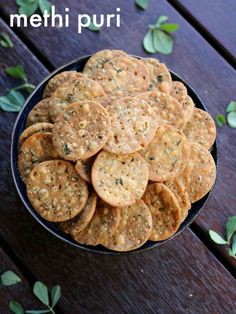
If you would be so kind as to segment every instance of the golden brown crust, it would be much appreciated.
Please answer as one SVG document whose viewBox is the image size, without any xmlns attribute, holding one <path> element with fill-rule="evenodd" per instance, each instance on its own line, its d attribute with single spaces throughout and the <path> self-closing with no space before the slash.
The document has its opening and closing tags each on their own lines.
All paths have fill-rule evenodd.
<svg viewBox="0 0 236 314">
<path fill-rule="evenodd" d="M 55 75 L 55 76 L 50 79 L 46 86 L 43 94 L 43 98 L 46 98 L 51 97 L 51 96 L 58 87 L 66 82 L 71 83 L 76 79 L 84 76 L 82 75 L 84 74 L 74 71 L 65 71 Z"/>
<path fill-rule="evenodd" d="M 49 160 L 41 163 L 37 166 L 33 168 L 28 178 L 27 185 L 27 194 L 30 202 L 37 212 L 46 220 L 54 222 L 61 222 L 69 220 L 79 214 L 86 204 L 88 197 L 88 190 L 86 182 L 81 178 L 79 176 L 70 162 L 59 160 Z"/>
<path fill-rule="evenodd" d="M 93 156 L 87 159 L 81 160 L 77 160 L 76 163 L 75 168 L 79 175 L 87 182 L 91 184 L 92 183 L 91 179 L 91 175 L 92 167 L 96 157 L 96 155 Z"/>
<path fill-rule="evenodd" d="M 152 217 L 149 209 L 145 203 L 141 200 L 138 200 L 135 204 L 125 207 L 120 207 L 120 216 L 121 214 L 120 222 L 116 230 L 113 235 L 106 240 L 102 245 L 109 249 L 122 252 L 134 250 L 142 246 L 149 238 L 151 234 L 152 230 Z"/>
<path fill-rule="evenodd" d="M 187 89 L 183 83 L 178 81 L 173 81 L 172 84 L 172 88 L 170 94 L 173 97 L 179 102 L 182 103 L 184 101 L 188 94 L 187 91 Z"/>
<path fill-rule="evenodd" d="M 197 143 L 191 143 L 190 148 L 190 155 L 191 157 L 182 175 L 181 174 L 181 179 L 182 179 L 190 199 L 191 203 L 193 203 L 197 201 L 203 197 L 209 192 L 213 185 L 215 181 L 216 177 L 216 168 L 214 160 L 212 156 L 208 150 L 202 146 Z"/>
<path fill-rule="evenodd" d="M 66 107 L 73 103 L 88 100 L 92 100 L 97 102 L 105 106 L 110 102 L 106 95 L 101 85 L 97 82 L 93 80 L 89 79 L 85 77 L 80 77 L 82 78 L 75 79 L 71 82 L 67 82 L 59 86 L 54 92 L 51 96 L 51 99 L 49 105 L 49 114 L 51 121 L 55 122 L 57 117 L 61 114 Z"/>
<path fill-rule="evenodd" d="M 104 148 L 107 151 L 113 153 L 129 154 L 140 150 L 144 147 L 148 145 L 154 137 L 157 125 L 154 110 L 147 104 L 141 104 L 139 100 L 135 98 L 129 97 L 125 97 L 120 99 L 113 102 L 107 109 L 109 114 L 111 118 L 111 134 Z"/>
<path fill-rule="evenodd" d="M 71 234 L 74 240 L 82 244 L 91 245 L 97 245 L 105 242 L 107 238 L 111 236 L 116 230 L 120 220 L 120 211 L 118 208 L 114 208 L 103 202 L 99 201 L 92 219 L 85 229 L 78 233 L 75 228 L 71 230 Z"/>
<path fill-rule="evenodd" d="M 26 183 L 28 175 L 33 168 L 40 163 L 44 161 L 59 158 L 59 156 L 52 144 L 52 133 L 36 133 L 29 137 L 22 145 L 19 152 L 18 159 L 18 168 L 21 175 L 22 180 Z"/>
<path fill-rule="evenodd" d="M 190 121 L 188 122 L 184 130 L 184 132 L 188 139 L 192 142 L 196 142 L 201 145 L 207 149 L 211 148 L 215 140 L 216 136 L 216 130 L 215 123 L 213 119 L 207 112 L 202 110 L 198 108 L 194 108 L 194 112 L 192 117 Z"/>
<path fill-rule="evenodd" d="M 178 229 L 180 225 L 181 221 L 181 217 L 180 208 L 177 199 L 173 193 L 168 187 L 163 184 L 159 183 L 153 183 L 155 184 L 148 185 L 147 189 L 143 197 L 144 202 L 146 203 L 152 213 L 153 225 L 152 233 L 149 240 L 156 241 L 160 241 L 165 240 L 171 237 Z"/>
<path fill-rule="evenodd" d="M 184 110 L 183 106 L 178 102 L 177 103 L 176 99 L 171 96 L 167 94 L 156 91 L 150 91 L 152 92 L 148 92 L 137 95 L 136 97 L 143 103 L 149 104 L 154 110 L 156 114 L 157 122 L 159 124 L 165 124 L 174 126 L 174 127 L 182 129 L 185 125 Z"/>
<path fill-rule="evenodd" d="M 166 125 L 162 125 L 157 128 L 155 136 L 151 143 L 144 149 L 140 153 L 147 162 L 149 166 L 149 179 L 153 181 L 158 181 L 160 182 L 170 180 L 180 175 L 189 159 L 189 144 L 183 132 L 171 126 Z"/>
<path fill-rule="evenodd" d="M 165 65 L 164 63 L 160 63 L 159 60 L 152 58 L 144 58 L 142 60 L 146 66 L 148 70 L 150 78 L 150 84 L 148 88 L 149 91 L 159 91 L 165 93 L 169 93 L 171 92 L 172 84 L 172 79 L 169 71 Z"/>
<path fill-rule="evenodd" d="M 52 130 L 53 124 L 44 122 L 40 123 L 37 123 L 32 125 L 24 130 L 21 134 L 19 138 L 19 147 L 32 135 L 38 133 L 42 133 L 49 132 L 49 134 Z"/>
<path fill-rule="evenodd" d="M 93 165 L 92 170 L 92 181 L 94 188 L 99 196 L 112 206 L 122 207 L 134 204 L 136 200 L 141 198 L 146 188 L 148 181 L 148 166 L 144 159 L 137 153 L 126 155 L 122 155 L 112 154 L 104 151 L 100 152 Z"/>
<path fill-rule="evenodd" d="M 75 103 L 67 107 L 61 115 L 57 119 L 52 131 L 53 143 L 59 155 L 65 159 L 74 161 L 82 159 L 86 159 L 96 154 L 106 143 L 110 134 L 110 118 L 106 109 L 99 104 L 93 101 L 84 101 Z"/>
<path fill-rule="evenodd" d="M 50 123 L 49 111 L 48 110 L 50 99 L 48 98 L 42 100 L 33 107 L 33 108 L 28 115 L 26 123 L 26 127 L 28 127 L 34 124 L 43 122 L 48 123 Z"/>
</svg>

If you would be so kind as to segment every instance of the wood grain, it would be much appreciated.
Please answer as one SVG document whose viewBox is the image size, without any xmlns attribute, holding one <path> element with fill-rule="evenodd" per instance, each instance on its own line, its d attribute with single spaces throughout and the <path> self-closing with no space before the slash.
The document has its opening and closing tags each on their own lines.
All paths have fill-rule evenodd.
<svg viewBox="0 0 236 314">
<path fill-rule="evenodd" d="M 192 232 L 188 229 L 178 237 L 166 245 L 139 255 L 113 257 L 85 253 L 63 243 L 51 235 L 45 230 L 27 213 L 16 194 L 11 176 L 9 158 L 10 137 L 15 114 L 0 113 L 0 142 L 1 146 L 0 157 L 1 163 L 0 202 L 1 206 L 0 217 L 0 236 L 4 238 L 15 253 L 35 276 L 49 285 L 61 284 L 63 292 L 63 297 L 60 303 L 60 310 L 64 313 L 141 313 L 145 312 L 156 313 L 180 313 L 184 312 L 195 313 L 226 313 L 233 312 L 235 305 L 235 280 Z M 209 57 L 216 58 L 217 62 L 209 59 L 204 63 L 203 53 L 199 56 L 205 67 L 209 64 L 216 66 L 218 62 L 225 78 L 225 83 L 233 84 L 234 78 L 230 67 L 201 38 L 189 25 L 189 35 L 182 33 L 177 41 L 173 55 L 164 58 L 170 66 L 187 79 L 194 78 L 194 83 L 209 102 L 212 112 L 217 109 L 213 107 L 211 99 L 219 109 L 220 103 L 217 98 L 221 93 L 206 80 L 202 83 L 197 74 L 207 78 L 209 73 L 209 80 L 213 77 L 211 70 L 200 67 L 201 63 L 197 57 L 192 58 L 192 63 L 187 53 L 185 59 L 186 63 L 179 57 L 184 55 L 184 49 L 192 36 L 198 41 L 192 49 L 200 53 L 198 45 L 202 44 L 202 49 L 211 55 Z M 183 19 L 165 2 L 153 2 L 147 17 L 143 12 L 137 11 L 140 17 L 138 26 L 134 22 L 133 15 L 136 9 L 130 6 L 130 1 L 126 8 L 127 21 L 132 18 L 133 26 L 131 30 L 125 27 L 125 31 L 129 32 L 130 52 L 145 55 L 140 45 L 141 34 L 147 24 L 156 19 L 156 12 L 163 12 L 170 16 L 171 20 L 180 23 L 183 33 L 186 26 Z M 39 81 L 48 73 L 43 67 L 18 39 L 14 37 L 17 42 L 17 50 L 10 51 L 1 48 L 1 59 L 9 64 L 27 61 L 27 72 L 31 78 Z M 59 46 L 48 46 L 47 50 L 55 51 L 55 55 L 51 55 L 51 61 L 57 66 L 63 58 L 67 61 L 76 55 L 84 54 L 95 40 L 97 34 L 87 32 L 88 42 L 83 42 L 84 48 L 71 37 L 66 44 L 69 49 L 58 52 Z M 221 219 L 228 216 L 229 212 L 212 211 L 212 200 L 209 204 L 205 219 L 209 226 L 212 220 L 216 222 L 215 228 L 222 223 Z M 124 40 L 120 33 L 116 33 L 116 47 L 123 48 L 127 43 L 126 33 Z M 233 87 L 223 84 L 217 88 L 222 88 L 226 95 L 233 95 Z M 46 40 L 43 33 L 39 42 L 39 33 L 35 32 L 34 43 L 43 48 L 42 40 Z M 97 36 L 104 36 L 105 44 L 113 45 L 110 33 L 106 32 Z M 1 75 L 1 91 L 5 88 L 6 78 Z M 215 195 L 214 202 L 220 204 L 223 196 Z M 99 39 L 96 43 L 96 50 L 104 48 Z M 108 2 L 104 1 L 108 8 L 112 9 Z M 5 25 L 1 23 L 1 28 L 5 29 Z M 92 11 L 92 1 L 86 1 L 91 5 Z M 137 41 L 131 40 L 137 36 Z M 233 168 L 233 161 L 229 167 Z M 214 91 L 217 95 L 209 93 Z"/>
<path fill-rule="evenodd" d="M 106 48 L 116 48 L 123 49 L 132 54 L 149 57 L 142 49 L 142 40 L 149 24 L 154 23 L 160 14 L 168 15 L 170 22 L 177 22 L 181 28 L 175 33 L 175 44 L 173 53 L 167 57 L 159 54 L 153 55 L 166 63 L 168 67 L 180 75 L 195 89 L 206 105 L 213 117 L 220 113 L 224 113 L 227 103 L 235 98 L 235 89 L 236 79 L 235 72 L 232 68 L 173 8 L 165 1 L 150 1 L 150 6 L 146 12 L 137 9 L 132 1 L 118 1 L 112 3 L 108 0 L 103 0 L 103 6 L 91 0 L 83 0 L 78 3 L 72 0 L 54 2 L 58 11 L 62 13 L 65 7 L 69 7 L 71 12 L 70 28 L 58 29 L 47 28 L 43 30 L 30 28 L 18 30 L 22 37 L 27 39 L 27 43 L 35 49 L 39 49 L 45 60 L 56 67 L 72 59 Z M 232 129 L 225 126 L 218 130 L 220 164 L 217 182 L 214 192 L 203 214 L 197 219 L 196 223 L 208 239 L 208 229 L 222 231 L 228 217 L 235 214 L 236 196 L 234 192 L 236 187 L 236 175 L 235 168 L 236 158 L 235 154 L 236 146 L 236 138 Z M 113 12 L 118 5 L 121 9 L 122 19 L 122 28 L 113 28 L 96 33 L 86 30 L 80 36 L 76 34 L 77 24 L 76 13 L 104 13 Z M 6 18 L 10 12 L 14 12 L 18 9 L 12 2 L 8 2 L 2 9 Z M 234 269 L 236 268 L 236 261 L 229 258 L 224 247 L 217 247 L 218 251 L 227 259 Z"/>
<path fill-rule="evenodd" d="M 236 22 L 235 18 L 236 4 L 235 0 L 222 1 L 224 0 L 210 0 L 206 1 L 202 0 L 197 1 L 183 0 L 174 0 L 170 1 L 181 5 L 181 7 L 185 9 L 187 13 L 193 17 L 217 40 L 219 44 L 223 46 L 226 51 L 236 60 L 236 38 L 235 34 Z"/>
<path fill-rule="evenodd" d="M 20 303 L 26 309 L 39 309 L 43 308 L 34 296 L 31 288 L 27 280 L 14 263 L 5 253 L 0 247 L 0 274 L 8 270 L 15 272 L 22 280 L 22 282 L 17 284 L 17 285 L 6 287 L 0 285 L 0 313 L 10 313 L 9 306 L 10 301 L 14 300 Z"/>
</svg>

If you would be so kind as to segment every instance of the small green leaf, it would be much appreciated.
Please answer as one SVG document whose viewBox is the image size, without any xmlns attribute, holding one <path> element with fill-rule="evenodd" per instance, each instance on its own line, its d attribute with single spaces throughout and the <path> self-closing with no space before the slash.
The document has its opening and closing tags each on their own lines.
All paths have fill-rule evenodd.
<svg viewBox="0 0 236 314">
<path fill-rule="evenodd" d="M 51 312 L 51 310 L 27 310 L 26 313 L 29 314 L 40 314 L 47 313 Z"/>
<path fill-rule="evenodd" d="M 44 304 L 48 306 L 49 304 L 48 288 L 42 283 L 42 282 L 38 281 L 34 284 L 33 291 L 33 292 L 38 299 Z"/>
<path fill-rule="evenodd" d="M 236 112 L 236 101 L 231 101 L 228 105 L 226 109 L 226 112 L 229 112 L 227 113 L 232 112 Z"/>
<path fill-rule="evenodd" d="M 33 2 L 27 5 L 21 6 L 20 6 L 19 10 L 19 14 L 23 14 L 27 16 L 28 17 L 29 17 L 37 11 L 38 7 L 38 2 Z"/>
<path fill-rule="evenodd" d="M 138 7 L 144 10 L 147 10 L 149 4 L 149 0 L 136 0 L 135 2 Z"/>
<path fill-rule="evenodd" d="M 168 34 L 158 29 L 154 30 L 153 31 L 153 37 L 154 49 L 159 52 L 166 55 L 171 53 L 173 49 L 173 41 L 172 37 Z"/>
<path fill-rule="evenodd" d="M 231 249 L 234 256 L 236 255 L 236 234 L 233 236 L 232 245 Z"/>
<path fill-rule="evenodd" d="M 5 272 L 1 275 L 0 279 L 0 283 L 4 286 L 9 286 L 14 285 L 20 282 L 21 282 L 21 280 L 18 275 L 16 275 L 12 270 L 11 272 L 10 270 Z"/>
<path fill-rule="evenodd" d="M 33 3 L 37 3 L 38 0 L 16 0 L 17 5 L 20 6 L 27 6 L 32 4 Z"/>
<path fill-rule="evenodd" d="M 236 230 L 236 216 L 233 216 L 229 218 L 227 223 L 226 226 L 226 234 L 228 243 L 229 243 L 232 236 Z"/>
<path fill-rule="evenodd" d="M 210 236 L 213 241 L 218 244 L 227 244 L 227 240 L 226 242 L 219 234 L 212 230 L 210 230 L 209 233 Z"/>
<path fill-rule="evenodd" d="M 228 112 L 227 119 L 228 125 L 232 128 L 236 128 L 236 112 L 230 112 L 229 114 Z"/>
<path fill-rule="evenodd" d="M 50 15 L 51 13 L 51 11 L 52 5 L 49 1 L 45 0 L 38 0 L 39 7 L 43 15 L 46 10 Z"/>
<path fill-rule="evenodd" d="M 3 32 L 0 32 L 0 45 L 5 48 L 12 48 L 13 46 L 13 44 L 9 36 L 7 36 L 9 35 Z"/>
<path fill-rule="evenodd" d="M 5 111 L 12 112 L 19 112 L 21 109 L 25 101 L 25 99 L 23 95 L 19 92 L 18 91 L 10 90 L 10 92 L 5 96 L 1 96 L 0 99 L 0 108 Z"/>
<path fill-rule="evenodd" d="M 225 124 L 225 118 L 222 114 L 218 114 L 216 117 L 216 121 L 218 126 L 220 127 L 224 126 L 222 125 Z"/>
<path fill-rule="evenodd" d="M 17 302 L 13 300 L 12 302 L 11 300 L 9 306 L 11 310 L 14 314 L 24 314 L 24 311 L 22 306 Z"/>
<path fill-rule="evenodd" d="M 149 30 L 145 36 L 143 41 L 143 45 L 145 50 L 150 53 L 155 53 L 156 51 L 154 47 L 153 38 L 153 30 Z"/>
<path fill-rule="evenodd" d="M 166 16 L 160 16 L 157 21 L 156 24 L 157 28 L 158 27 L 163 23 L 168 20 L 168 17 Z"/>
<path fill-rule="evenodd" d="M 14 78 L 17 78 L 22 80 L 26 82 L 27 80 L 26 74 L 23 67 L 20 65 L 15 65 L 17 66 L 6 67 L 5 70 L 6 74 Z"/>
<path fill-rule="evenodd" d="M 51 290 L 51 294 L 52 308 L 55 307 L 55 306 L 58 302 L 61 297 L 61 287 L 59 285 L 55 285 Z"/>
<path fill-rule="evenodd" d="M 159 29 L 161 29 L 169 33 L 175 32 L 179 27 L 179 25 L 177 24 L 163 24 L 159 26 Z"/>
<path fill-rule="evenodd" d="M 233 253 L 232 249 L 230 247 L 228 250 L 228 255 L 236 259 L 236 257 Z"/>
</svg>

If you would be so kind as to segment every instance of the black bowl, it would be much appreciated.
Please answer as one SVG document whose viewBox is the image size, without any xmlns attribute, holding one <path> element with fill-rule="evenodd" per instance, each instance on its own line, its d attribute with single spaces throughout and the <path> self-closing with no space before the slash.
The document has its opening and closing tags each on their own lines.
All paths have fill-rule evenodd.
<svg viewBox="0 0 236 314">
<path fill-rule="evenodd" d="M 23 203 L 27 209 L 38 222 L 46 229 L 60 239 L 78 248 L 91 252 L 97 253 L 118 255 L 121 254 L 133 254 L 139 252 L 145 251 L 151 248 L 155 248 L 169 241 L 178 235 L 192 223 L 202 211 L 208 200 L 211 193 L 211 191 L 200 200 L 193 204 L 186 219 L 181 225 L 178 231 L 170 238 L 164 241 L 156 242 L 149 241 L 140 248 L 130 252 L 121 253 L 112 251 L 100 246 L 93 247 L 91 246 L 81 245 L 73 240 L 69 235 L 67 235 L 60 230 L 55 223 L 52 223 L 45 220 L 39 215 L 31 205 L 28 199 L 25 186 L 21 179 L 17 166 L 18 142 L 19 137 L 25 127 L 26 119 L 31 110 L 42 98 L 43 91 L 49 79 L 53 77 L 54 75 L 63 71 L 72 71 L 70 70 L 82 71 L 85 64 L 90 56 L 84 56 L 61 67 L 49 75 L 35 90 L 26 101 L 24 106 L 18 116 L 16 120 L 12 135 L 11 152 L 11 165 L 14 182 L 19 195 Z M 193 100 L 196 106 L 197 107 L 207 111 L 201 99 L 191 87 L 181 78 L 178 75 L 171 71 L 172 79 L 180 81 L 188 88 L 188 93 Z M 215 142 L 211 152 L 217 167 L 218 165 L 217 146 Z"/>
</svg>

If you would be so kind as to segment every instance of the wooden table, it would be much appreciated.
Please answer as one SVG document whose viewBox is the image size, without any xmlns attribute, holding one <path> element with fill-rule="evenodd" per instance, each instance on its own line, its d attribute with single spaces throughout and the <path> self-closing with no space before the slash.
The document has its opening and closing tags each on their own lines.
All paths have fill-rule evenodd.
<svg viewBox="0 0 236 314">
<path fill-rule="evenodd" d="M 63 243 L 43 229 L 26 210 L 19 199 L 13 183 L 10 167 L 10 143 L 12 128 L 17 115 L 0 111 L 0 179 L 0 272 L 11 268 L 22 276 L 24 284 L 8 288 L 0 287 L 0 313 L 9 313 L 8 301 L 15 299 L 21 302 L 26 308 L 41 308 L 30 288 L 37 279 L 43 281 L 49 286 L 60 283 L 63 295 L 55 312 L 68 314 L 81 313 L 236 313 L 235 272 L 236 264 L 233 258 L 228 257 L 225 247 L 216 245 L 209 239 L 208 230 L 213 229 L 222 233 L 227 219 L 236 212 L 236 131 L 225 126 L 218 130 L 220 165 L 216 185 L 212 196 L 200 217 L 184 232 L 166 245 L 141 254 L 129 256 L 105 256 L 86 253 Z M 0 5 L 0 30 L 8 33 L 14 41 L 14 48 L 9 50 L 0 48 L 0 64 L 12 65 L 23 64 L 31 82 L 37 84 L 52 70 L 73 59 L 106 48 L 116 48 L 123 49 L 132 54 L 148 57 L 142 47 L 142 40 L 149 24 L 155 22 L 159 15 L 167 15 L 171 22 L 180 24 L 180 28 L 175 35 L 175 44 L 173 53 L 168 56 L 158 54 L 153 56 L 165 62 L 169 68 L 183 77 L 200 95 L 213 117 L 219 113 L 223 113 L 228 102 L 236 99 L 236 77 L 235 72 L 236 42 L 235 38 L 236 21 L 235 16 L 236 4 L 234 0 L 202 0 L 196 1 L 184 0 L 178 1 L 150 0 L 150 8 L 146 12 L 136 9 L 133 0 L 102 1 L 86 0 L 52 0 L 61 14 L 66 6 L 72 11 L 70 28 L 48 28 L 43 30 L 39 28 L 13 29 L 8 28 L 9 14 L 18 11 L 14 0 L 9 0 Z M 76 13 L 105 13 L 114 12 L 117 6 L 121 8 L 122 25 L 120 29 L 112 28 L 96 33 L 86 30 L 79 37 L 76 33 Z M 10 79 L 1 70 L 0 77 L 0 93 L 5 93 L 6 88 L 15 85 L 14 80 Z"/>
</svg>

